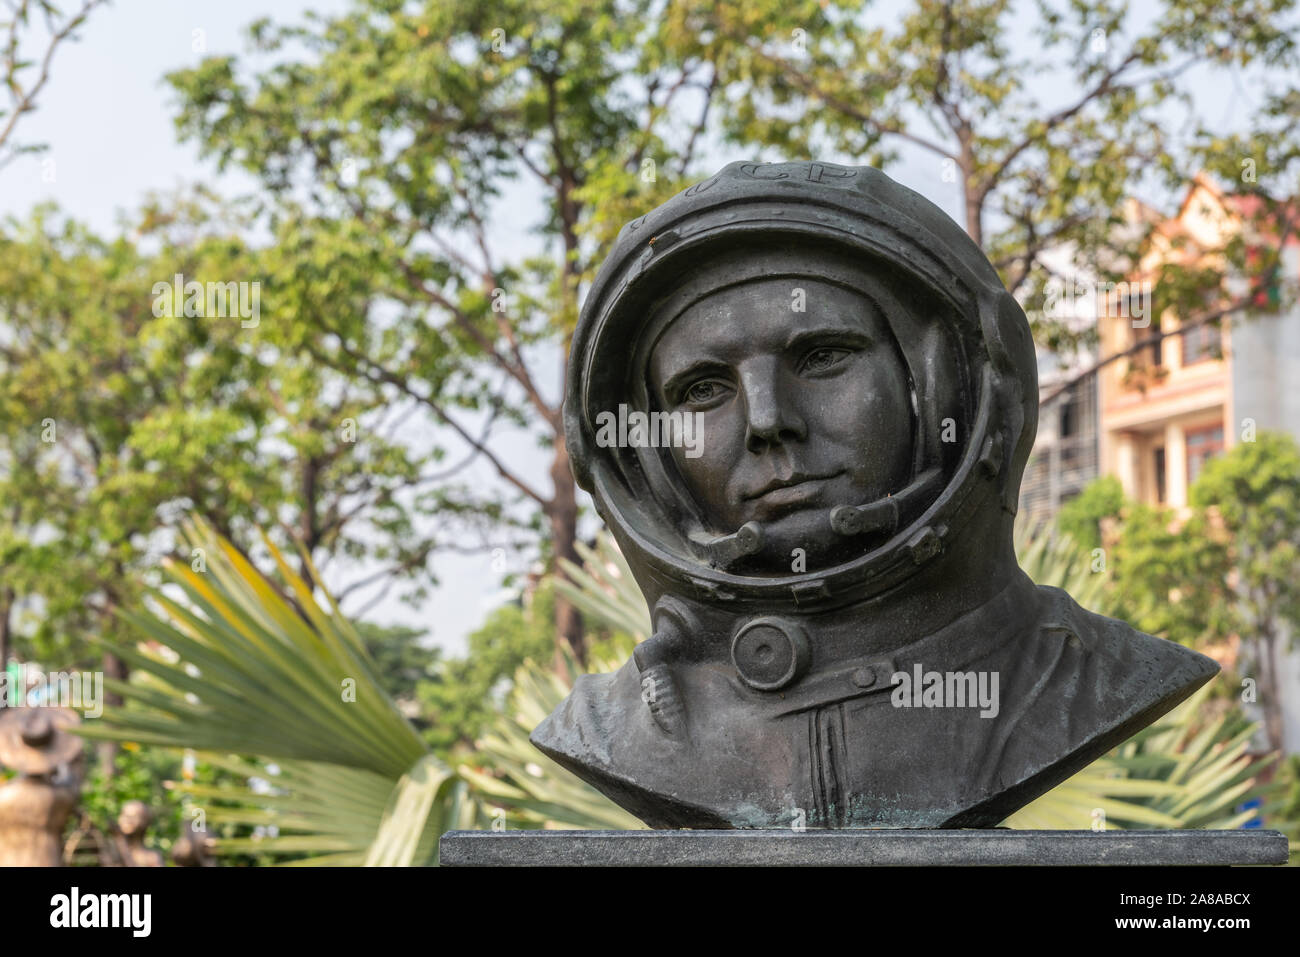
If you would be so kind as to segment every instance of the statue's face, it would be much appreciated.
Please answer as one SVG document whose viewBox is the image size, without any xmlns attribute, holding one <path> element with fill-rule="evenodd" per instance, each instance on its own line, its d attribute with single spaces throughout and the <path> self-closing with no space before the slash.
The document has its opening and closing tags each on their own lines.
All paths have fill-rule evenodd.
<svg viewBox="0 0 1300 957">
<path fill-rule="evenodd" d="M 149 811 L 142 802 L 132 801 L 124 805 L 119 815 L 118 825 L 123 834 L 133 835 L 142 831 L 146 828 L 149 822 Z"/>
<path fill-rule="evenodd" d="M 714 527 L 726 535 L 750 520 L 762 525 L 766 544 L 760 560 L 773 570 L 791 570 L 793 549 L 802 548 L 810 565 L 838 558 L 854 545 L 837 537 L 829 525 L 829 511 L 839 504 L 865 505 L 903 488 L 909 480 L 912 457 L 911 403 L 906 373 L 882 319 L 867 298 L 841 287 L 809 279 L 759 280 L 730 288 L 695 303 L 670 325 L 653 348 L 649 365 L 650 387 L 662 410 L 697 414 L 696 458 L 678 446 L 671 452 L 684 481 Z M 804 311 L 795 311 L 801 288 Z"/>
</svg>

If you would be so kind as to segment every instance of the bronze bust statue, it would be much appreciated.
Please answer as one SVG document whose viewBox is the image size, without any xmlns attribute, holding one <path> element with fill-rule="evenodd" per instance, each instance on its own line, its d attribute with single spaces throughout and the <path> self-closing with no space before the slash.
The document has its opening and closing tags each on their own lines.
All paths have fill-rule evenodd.
<svg viewBox="0 0 1300 957">
<path fill-rule="evenodd" d="M 1208 657 L 1082 609 L 1062 590 L 1035 586 L 1018 567 L 1011 539 L 1019 485 L 1036 430 L 1038 390 L 1034 350 L 1026 317 L 977 245 L 940 209 L 873 168 L 794 162 L 735 163 L 625 226 L 590 290 L 574 336 L 564 415 L 575 472 L 623 550 L 650 607 L 655 634 L 613 675 L 587 675 L 531 736 L 535 745 L 653 827 L 991 827 L 1167 711 L 1218 672 Z"/>
</svg>

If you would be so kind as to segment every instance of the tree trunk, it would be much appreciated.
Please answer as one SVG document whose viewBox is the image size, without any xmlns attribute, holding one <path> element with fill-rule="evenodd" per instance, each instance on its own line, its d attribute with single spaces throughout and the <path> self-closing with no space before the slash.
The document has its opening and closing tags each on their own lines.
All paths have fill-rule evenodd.
<svg viewBox="0 0 1300 957">
<path fill-rule="evenodd" d="M 563 421 L 558 409 L 552 423 L 555 431 L 555 454 L 551 469 L 553 492 L 547 511 L 552 527 L 556 573 L 567 578 L 560 563 L 561 558 L 580 565 L 580 558 L 576 549 L 578 515 L 575 483 L 565 440 Z M 578 223 L 581 217 L 581 205 L 574 201 L 574 191 L 578 185 L 573 170 L 561 162 L 557 200 L 560 214 L 564 257 L 561 269 L 561 288 L 563 315 L 566 328 L 572 329 L 579 315 Z M 567 642 L 580 665 L 585 667 L 587 656 L 584 627 L 580 611 L 561 595 L 556 594 L 555 614 L 557 634 L 556 669 L 560 667 L 560 642 Z M 569 357 L 572 345 L 572 333 L 563 336 L 560 383 L 563 391 L 567 378 Z M 555 102 L 553 84 L 550 89 L 552 110 Z"/>
<path fill-rule="evenodd" d="M 6 588 L 0 596 L 0 673 L 4 672 L 7 667 L 11 651 L 12 608 L 15 596 L 13 588 Z M 6 708 L 8 693 L 0 694 L 0 709 Z"/>
<path fill-rule="evenodd" d="M 968 187 L 965 202 L 966 230 L 971 238 L 982 248 L 982 206 L 980 198 L 972 193 Z"/>
<path fill-rule="evenodd" d="M 566 577 L 559 562 L 562 558 L 577 564 L 582 564 L 576 548 L 578 511 L 575 486 L 563 433 L 559 432 L 556 437 L 554 458 L 551 469 L 553 494 L 546 512 L 551 524 L 556 574 Z M 555 600 L 555 620 L 557 635 L 556 666 L 560 663 L 561 642 L 567 643 L 580 664 L 585 665 L 587 652 L 582 616 L 578 609 L 558 593 Z"/>
<path fill-rule="evenodd" d="M 960 146 L 960 162 L 959 174 L 962 178 L 963 194 L 963 208 L 966 231 L 971 239 L 983 250 L 982 221 L 982 214 L 985 186 L 976 179 L 976 158 L 974 150 L 973 135 L 969 128 L 956 130 Z"/>
<path fill-rule="evenodd" d="M 315 581 L 307 558 L 314 554 L 320 540 L 320 532 L 318 511 L 319 503 L 319 489 L 318 482 L 321 464 L 313 457 L 308 457 L 302 464 L 301 490 L 302 498 L 302 508 L 299 533 L 301 537 L 305 554 L 300 560 L 300 577 L 313 589 L 319 584 Z"/>
<path fill-rule="evenodd" d="M 1259 699 L 1262 705 L 1265 729 L 1270 749 L 1281 753 L 1284 746 L 1284 728 L 1277 669 L 1276 648 L 1276 640 L 1271 628 L 1262 631 L 1259 640 L 1258 667 L 1261 679 Z"/>
<path fill-rule="evenodd" d="M 115 758 L 118 748 L 118 743 L 114 741 L 101 741 L 96 749 L 106 778 L 113 778 L 115 771 Z M 125 681 L 130 674 L 124 661 L 115 655 L 105 651 L 102 660 L 102 667 L 105 677 Z M 102 704 L 107 707 L 120 707 L 122 703 L 121 695 L 111 692 L 106 692 Z"/>
</svg>

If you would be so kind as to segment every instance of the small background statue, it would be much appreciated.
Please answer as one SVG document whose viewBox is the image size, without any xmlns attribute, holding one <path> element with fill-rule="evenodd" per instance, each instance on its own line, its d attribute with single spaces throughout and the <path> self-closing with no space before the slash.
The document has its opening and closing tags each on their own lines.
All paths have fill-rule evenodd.
<svg viewBox="0 0 1300 957">
<path fill-rule="evenodd" d="M 183 825 L 182 833 L 173 846 L 171 853 L 172 862 L 177 866 L 186 867 L 207 867 L 216 866 L 209 853 L 211 840 L 203 833 L 195 830 L 190 822 L 186 821 Z"/>
<path fill-rule="evenodd" d="M 118 858 L 123 866 L 134 867 L 163 867 L 163 857 L 160 852 L 145 847 L 144 842 L 148 827 L 152 820 L 152 813 L 144 801 L 132 800 L 124 804 L 117 820 L 117 834 L 113 837 Z"/>
<path fill-rule="evenodd" d="M 15 775 L 0 785 L 0 866 L 58 866 L 62 864 L 62 831 L 79 799 L 84 767 L 83 741 L 69 731 L 81 722 L 75 712 L 64 708 L 9 708 L 0 713 L 0 767 Z"/>
</svg>

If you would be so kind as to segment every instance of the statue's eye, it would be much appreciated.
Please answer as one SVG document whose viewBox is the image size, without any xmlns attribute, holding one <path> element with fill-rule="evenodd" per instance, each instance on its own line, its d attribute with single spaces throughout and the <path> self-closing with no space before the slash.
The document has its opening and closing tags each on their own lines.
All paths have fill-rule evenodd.
<svg viewBox="0 0 1300 957">
<path fill-rule="evenodd" d="M 683 400 L 690 403 L 703 404 L 714 401 L 722 395 L 724 390 L 721 384 L 714 380 L 700 380 L 687 388 L 683 395 Z"/>
<path fill-rule="evenodd" d="M 807 373 L 818 373 L 827 371 L 840 363 L 850 354 L 850 350 L 837 348 L 823 347 L 815 349 L 806 356 L 802 364 L 801 371 Z"/>
</svg>

